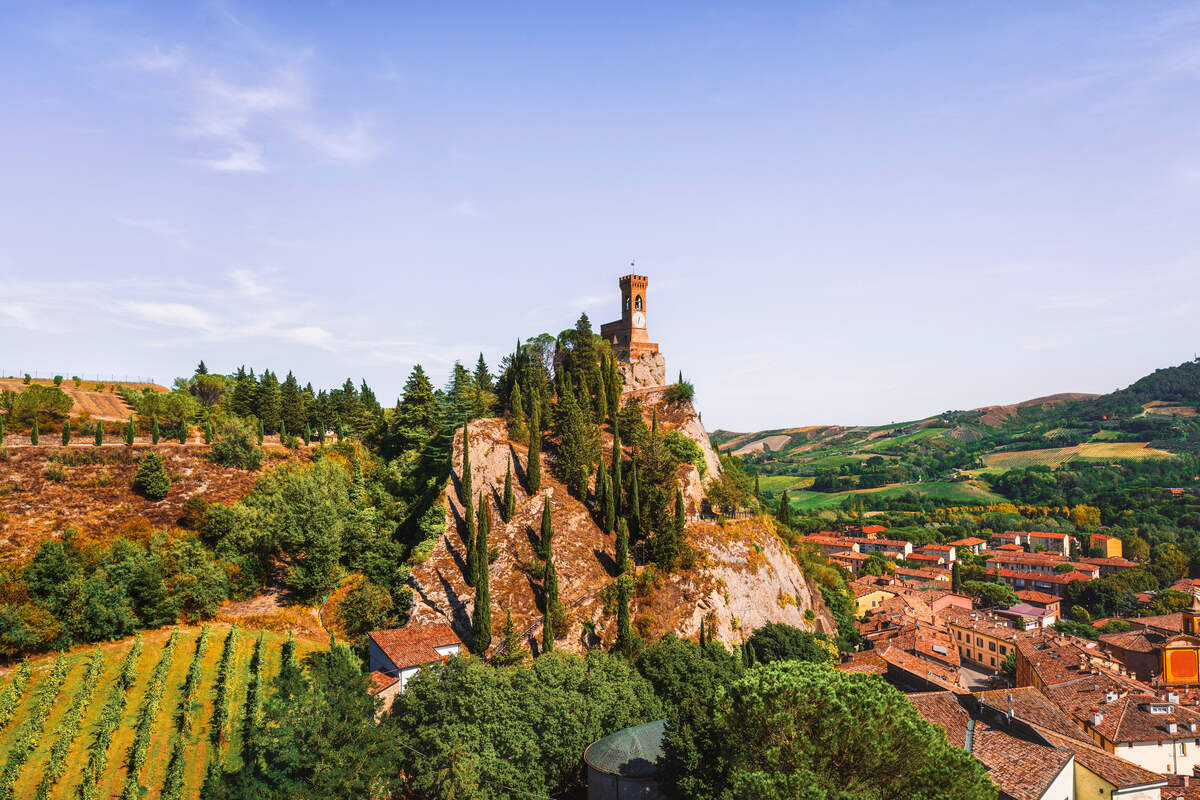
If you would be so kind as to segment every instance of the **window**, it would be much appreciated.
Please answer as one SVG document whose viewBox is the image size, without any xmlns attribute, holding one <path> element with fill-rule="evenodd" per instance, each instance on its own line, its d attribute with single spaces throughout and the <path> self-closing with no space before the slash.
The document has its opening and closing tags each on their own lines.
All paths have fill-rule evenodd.
<svg viewBox="0 0 1200 800">
<path fill-rule="evenodd" d="M 990 662 L 991 666 L 995 667 L 996 665 L 996 661 L 995 657 L 990 657 Z"/>
<path fill-rule="evenodd" d="M 623 303 L 623 311 L 629 311 L 630 307 L 630 297 L 626 296 Z"/>
<path fill-rule="evenodd" d="M 639 311 L 643 310 L 643 302 L 640 295 L 635 297 L 635 309 Z"/>
<path fill-rule="evenodd" d="M 989 649 L 993 652 L 997 651 L 996 650 L 996 642 L 994 641 L 989 641 Z"/>
<path fill-rule="evenodd" d="M 976 644 L 979 648 L 983 646 L 983 641 L 981 637 L 976 637 Z"/>
<path fill-rule="evenodd" d="M 1000 644 L 999 651 L 1001 655 L 1005 655 L 1007 651 L 1005 646 Z"/>
</svg>

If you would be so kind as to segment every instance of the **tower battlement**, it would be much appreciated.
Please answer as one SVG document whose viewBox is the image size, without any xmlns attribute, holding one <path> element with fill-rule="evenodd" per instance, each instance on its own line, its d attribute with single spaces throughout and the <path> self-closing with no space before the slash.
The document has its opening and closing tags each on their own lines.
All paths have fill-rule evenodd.
<svg viewBox="0 0 1200 800">
<path fill-rule="evenodd" d="M 648 305 L 647 300 L 648 276 L 629 274 L 618 278 L 621 295 L 621 319 L 601 325 L 600 336 L 609 342 L 617 359 L 624 364 L 630 364 L 644 357 L 659 357 L 658 344 L 650 341 L 646 330 Z"/>
</svg>

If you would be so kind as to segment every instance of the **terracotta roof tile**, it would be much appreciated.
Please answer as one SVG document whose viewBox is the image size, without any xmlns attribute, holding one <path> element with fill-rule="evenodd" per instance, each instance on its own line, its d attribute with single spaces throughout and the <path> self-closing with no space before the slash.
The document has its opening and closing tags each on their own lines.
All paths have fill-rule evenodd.
<svg viewBox="0 0 1200 800">
<path fill-rule="evenodd" d="M 442 657 L 434 648 L 463 644 L 448 622 L 427 625 L 417 625 L 401 628 L 372 631 L 367 635 L 398 668 L 422 665 L 438 660 Z"/>
<path fill-rule="evenodd" d="M 387 674 L 377 670 L 370 673 L 370 677 L 371 685 L 368 690 L 368 694 L 375 695 L 399 681 L 399 677 Z"/>
</svg>

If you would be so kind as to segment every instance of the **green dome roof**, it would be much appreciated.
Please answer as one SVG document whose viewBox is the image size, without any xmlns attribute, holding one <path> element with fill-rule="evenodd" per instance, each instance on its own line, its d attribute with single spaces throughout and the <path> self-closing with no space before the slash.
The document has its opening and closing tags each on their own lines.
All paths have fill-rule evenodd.
<svg viewBox="0 0 1200 800">
<path fill-rule="evenodd" d="M 628 777 L 655 777 L 657 769 L 656 762 L 662 754 L 662 741 L 666 720 L 663 719 L 618 731 L 592 744 L 585 750 L 584 757 L 587 764 L 595 769 L 606 773 Z"/>
</svg>

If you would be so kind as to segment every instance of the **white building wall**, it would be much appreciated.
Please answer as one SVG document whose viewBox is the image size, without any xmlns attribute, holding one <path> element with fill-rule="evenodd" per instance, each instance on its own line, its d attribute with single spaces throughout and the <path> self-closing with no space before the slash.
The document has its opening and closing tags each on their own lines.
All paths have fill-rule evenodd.
<svg viewBox="0 0 1200 800">
<path fill-rule="evenodd" d="M 1075 800 L 1075 779 L 1074 758 L 1073 755 L 1056 778 L 1038 800 Z"/>
<path fill-rule="evenodd" d="M 1175 774 L 1192 775 L 1194 767 L 1200 764 L 1200 748 L 1195 739 L 1139 743 L 1131 745 L 1117 745 L 1114 751 L 1115 754 L 1148 770 L 1166 775 Z"/>
</svg>

